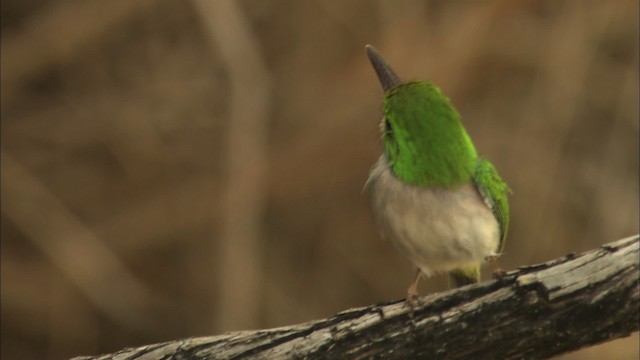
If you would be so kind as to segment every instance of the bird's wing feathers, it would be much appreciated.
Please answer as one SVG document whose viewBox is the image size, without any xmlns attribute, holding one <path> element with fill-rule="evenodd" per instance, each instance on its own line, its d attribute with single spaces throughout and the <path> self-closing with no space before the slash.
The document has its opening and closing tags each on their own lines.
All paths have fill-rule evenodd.
<svg viewBox="0 0 640 360">
<path fill-rule="evenodd" d="M 509 223 L 509 205 L 507 195 L 511 191 L 506 183 L 502 180 L 494 166 L 488 161 L 482 158 L 478 158 L 478 160 L 474 176 L 474 182 L 478 191 L 487 205 L 492 211 L 498 222 L 500 227 L 500 240 L 497 252 L 500 253 L 504 247 Z"/>
</svg>

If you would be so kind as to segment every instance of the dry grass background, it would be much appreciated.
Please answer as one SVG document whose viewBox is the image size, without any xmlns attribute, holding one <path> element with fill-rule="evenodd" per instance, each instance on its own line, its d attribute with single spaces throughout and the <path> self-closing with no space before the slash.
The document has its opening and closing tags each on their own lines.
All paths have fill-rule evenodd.
<svg viewBox="0 0 640 360">
<path fill-rule="evenodd" d="M 328 316 L 343 309 L 402 297 L 412 273 L 410 264 L 376 234 L 363 187 L 369 169 L 381 151 L 378 133 L 381 91 L 364 52 L 364 44 L 373 43 L 404 79 L 423 78 L 439 84 L 457 107 L 480 152 L 492 159 L 512 188 L 512 226 L 501 266 L 509 269 L 592 248 L 638 232 L 638 1 L 362 1 L 163 1 L 141 0 L 81 1 L 6 0 L 2 2 L 2 279 L 2 359 L 54 359 L 112 351 L 128 346 L 244 328 L 270 327 Z M 638 335 L 566 356 L 572 359 L 637 359 Z M 443 275 L 423 284 L 423 292 L 447 289 L 447 279 Z"/>
</svg>

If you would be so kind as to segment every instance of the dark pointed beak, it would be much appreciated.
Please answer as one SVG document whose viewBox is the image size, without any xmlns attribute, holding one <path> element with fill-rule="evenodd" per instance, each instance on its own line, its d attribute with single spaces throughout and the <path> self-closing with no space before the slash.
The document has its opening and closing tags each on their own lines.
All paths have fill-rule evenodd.
<svg viewBox="0 0 640 360">
<path fill-rule="evenodd" d="M 369 59 L 374 69 L 385 92 L 394 87 L 402 83 L 399 78 L 391 68 L 384 60 L 377 50 L 370 45 L 365 46 Z"/>
</svg>

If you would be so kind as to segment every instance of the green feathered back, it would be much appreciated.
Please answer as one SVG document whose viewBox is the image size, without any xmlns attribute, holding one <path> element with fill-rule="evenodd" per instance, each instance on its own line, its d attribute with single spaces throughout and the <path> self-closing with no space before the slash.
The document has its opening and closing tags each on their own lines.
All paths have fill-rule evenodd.
<svg viewBox="0 0 640 360">
<path fill-rule="evenodd" d="M 383 125 L 383 140 L 386 157 L 395 176 L 407 183 L 426 187 L 431 186 L 450 188 L 464 185 L 470 183 L 476 166 L 477 153 L 470 139 L 460 121 L 460 116 L 437 86 L 427 82 L 415 81 L 402 84 L 387 91 L 383 103 L 384 120 Z"/>
<path fill-rule="evenodd" d="M 499 253 L 503 250 L 507 234 L 509 223 L 509 205 L 507 196 L 510 191 L 509 187 L 502 179 L 493 165 L 489 161 L 478 157 L 474 178 L 475 185 L 487 204 L 491 209 L 499 224 L 500 228 L 500 242 L 497 251 Z"/>
<path fill-rule="evenodd" d="M 414 81 L 401 84 L 387 91 L 383 103 L 384 120 L 382 126 L 385 154 L 394 175 L 404 182 L 418 186 L 452 188 L 465 185 L 473 182 L 498 221 L 500 228 L 500 240 L 497 252 L 501 252 L 504 246 L 509 222 L 508 186 L 500 177 L 497 171 L 490 162 L 478 156 L 475 148 L 460 120 L 459 114 L 437 86 L 423 81 Z"/>
</svg>

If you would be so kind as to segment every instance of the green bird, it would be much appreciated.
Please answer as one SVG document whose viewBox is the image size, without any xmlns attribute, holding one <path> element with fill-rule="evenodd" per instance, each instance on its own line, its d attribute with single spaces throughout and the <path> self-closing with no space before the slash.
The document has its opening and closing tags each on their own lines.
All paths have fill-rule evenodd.
<svg viewBox="0 0 640 360">
<path fill-rule="evenodd" d="M 389 239 L 418 268 L 415 277 L 407 291 L 407 303 L 412 304 L 418 296 L 417 285 L 421 275 L 428 276 L 438 272 L 448 271 L 457 287 L 480 281 L 480 265 L 487 260 L 493 263 L 504 247 L 509 221 L 508 186 L 501 178 L 492 163 L 478 155 L 472 141 L 462 125 L 459 114 L 438 87 L 431 83 L 422 81 L 402 82 L 374 48 L 367 44 L 366 51 L 384 91 L 381 131 L 384 152 L 370 172 L 366 187 L 370 197 L 376 222 L 384 238 Z"/>
</svg>

